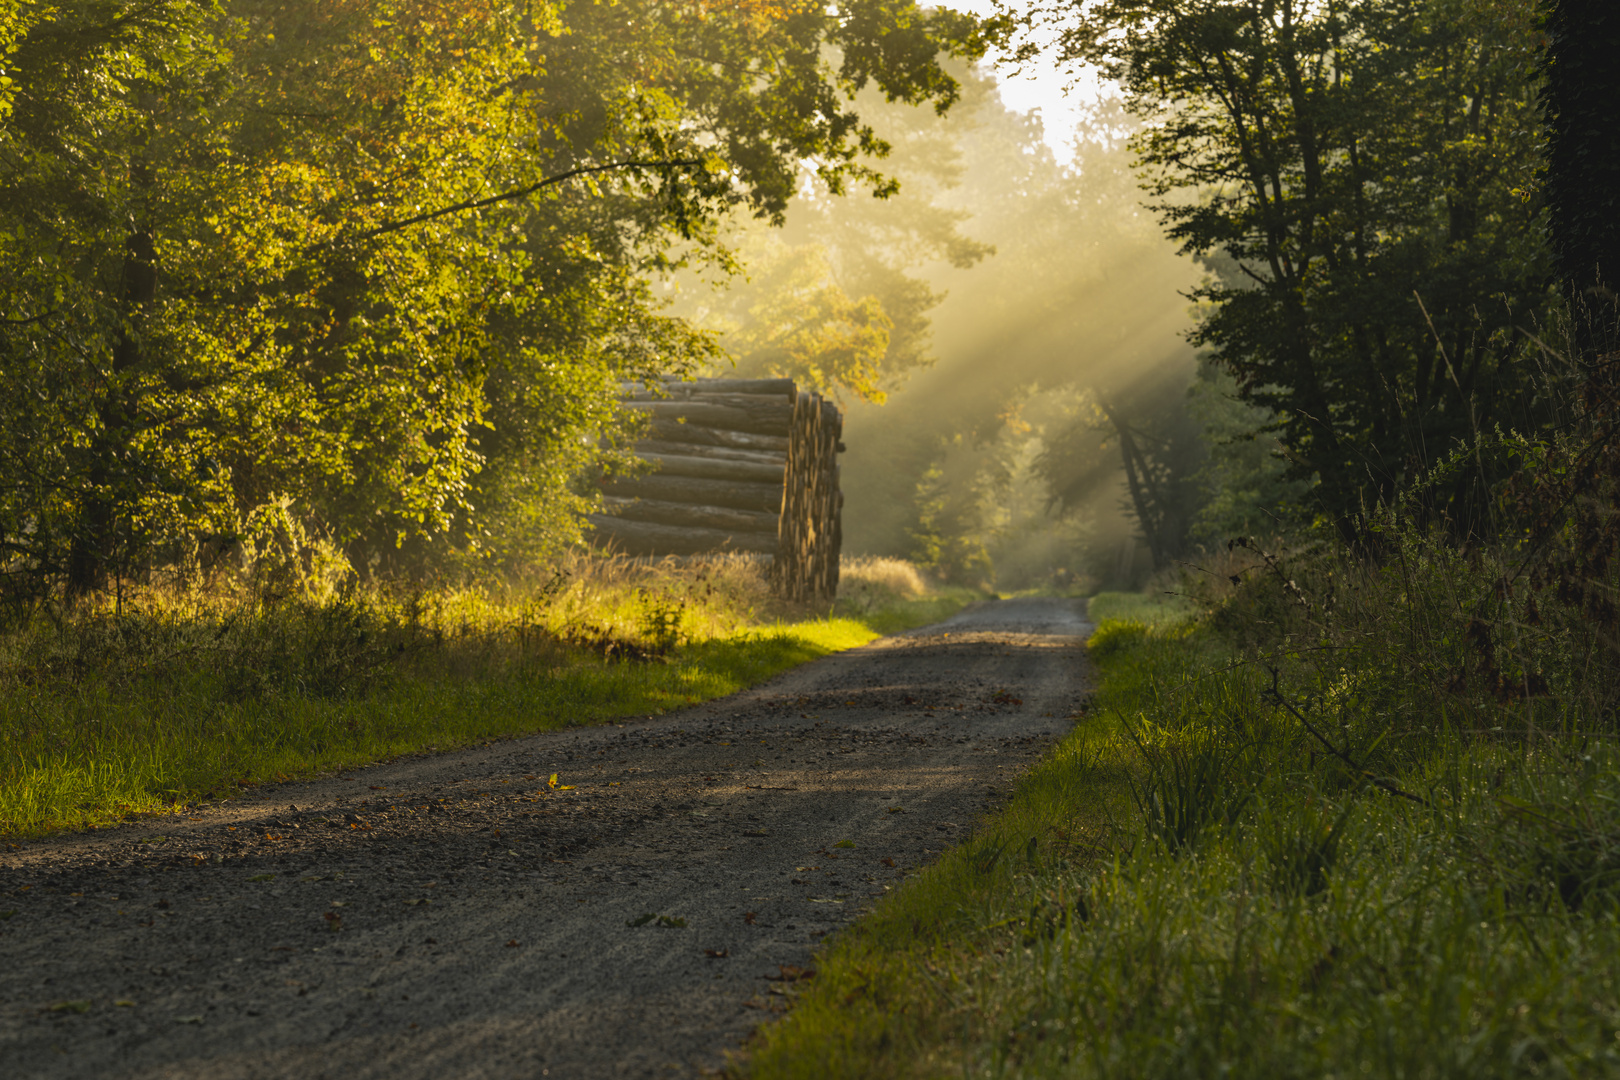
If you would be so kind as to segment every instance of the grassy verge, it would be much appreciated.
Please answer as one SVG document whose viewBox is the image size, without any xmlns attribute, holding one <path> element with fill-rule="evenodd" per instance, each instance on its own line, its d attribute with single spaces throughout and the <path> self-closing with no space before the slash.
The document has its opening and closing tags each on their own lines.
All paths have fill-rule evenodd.
<svg viewBox="0 0 1620 1080">
<path fill-rule="evenodd" d="M 1125 622 L 1136 623 L 1152 629 L 1187 621 L 1194 613 L 1194 604 L 1181 594 L 1164 592 L 1144 593 L 1099 592 L 1088 601 L 1088 616 L 1097 624 Z"/>
<path fill-rule="evenodd" d="M 572 725 L 662 713 L 742 689 L 806 661 L 946 616 L 963 604 L 960 597 L 887 593 L 855 618 L 773 608 L 754 567 L 734 563 L 703 567 L 634 568 L 578 564 L 561 588 L 556 577 L 530 590 L 347 594 L 264 603 L 262 597 L 148 597 L 146 604 L 15 631 L 5 643 L 8 663 L 0 668 L 0 834 L 23 835 L 103 824 L 267 782 L 297 778 L 395 757 Z"/>
<path fill-rule="evenodd" d="M 1439 1077 L 1620 1075 L 1620 756 L 1608 740 L 1543 730 L 1534 743 L 1516 736 L 1501 705 L 1483 730 L 1463 702 L 1425 714 L 1419 735 L 1386 713 L 1413 684 L 1396 663 L 1371 664 L 1398 640 L 1333 652 L 1331 677 L 1312 688 L 1284 647 L 1257 657 L 1240 648 L 1241 634 L 1185 619 L 1101 620 L 1090 650 L 1101 675 L 1095 706 L 1053 755 L 1021 782 L 1011 803 L 962 846 L 913 879 L 831 946 L 789 1016 L 762 1032 L 740 1070 L 752 1077 L 1096 1076 L 1143 1077 L 1238 1075 Z M 1340 749 L 1377 769 L 1350 769 L 1308 732 L 1329 717 Z M 1412 616 L 1410 603 L 1357 628 Z M 1382 718 L 1379 737 L 1358 728 L 1363 713 Z M 1105 599 L 1099 615 L 1137 602 Z"/>
</svg>

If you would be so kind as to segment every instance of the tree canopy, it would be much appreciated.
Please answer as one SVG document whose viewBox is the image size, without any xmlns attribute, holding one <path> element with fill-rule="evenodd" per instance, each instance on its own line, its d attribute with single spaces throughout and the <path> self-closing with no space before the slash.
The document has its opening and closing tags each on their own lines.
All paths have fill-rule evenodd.
<svg viewBox="0 0 1620 1080">
<path fill-rule="evenodd" d="M 290 512 L 364 559 L 434 543 L 471 556 L 539 549 L 570 537 L 580 471 L 614 451 L 613 387 L 622 378 L 690 368 L 714 350 L 710 338 L 662 312 L 647 277 L 683 258 L 727 258 L 714 241 L 719 222 L 738 211 L 778 221 L 808 168 L 829 192 L 894 187 L 876 168 L 888 145 L 849 103 L 866 86 L 892 101 L 948 109 L 959 90 L 939 58 L 981 54 L 987 30 L 973 19 L 896 0 L 858 0 L 835 9 L 796 0 L 749 3 L 556 2 L 515 6 L 483 0 L 311 3 L 274 0 L 68 0 L 8 5 L 0 22 L 5 61 L 0 149 L 0 257 L 11 272 L 0 286 L 0 536 L 8 579 L 26 592 L 64 581 L 77 591 L 201 544 L 270 539 Z"/>
</svg>

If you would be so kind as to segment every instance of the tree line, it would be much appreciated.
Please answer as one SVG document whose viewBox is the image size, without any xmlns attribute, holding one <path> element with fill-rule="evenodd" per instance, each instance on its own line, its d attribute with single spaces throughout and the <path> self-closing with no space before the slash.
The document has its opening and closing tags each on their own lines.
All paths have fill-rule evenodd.
<svg viewBox="0 0 1620 1080">
<path fill-rule="evenodd" d="M 580 477 L 621 461 L 624 433 L 612 390 L 622 379 L 689 370 L 717 351 L 712 336 L 665 312 L 651 278 L 686 262 L 733 268 L 716 230 L 729 215 L 779 220 L 807 171 L 829 190 L 894 191 L 879 167 L 888 144 L 849 104 L 867 86 L 891 100 L 947 110 L 959 92 L 940 60 L 981 56 L 989 31 L 975 19 L 898 0 L 859 0 L 832 8 L 799 0 L 502 4 L 484 0 L 309 3 L 274 0 L 9 0 L 0 10 L 0 388 L 0 573 L 13 597 L 88 593 L 141 569 L 317 531 L 362 566 L 425 556 L 500 560 L 543 554 L 572 539 L 590 496 Z"/>
<path fill-rule="evenodd" d="M 1134 0 L 1036 5 L 987 22 L 906 2 L 554 3 L 517 9 L 490 2 L 346 4 L 157 0 L 44 4 L 6 0 L 0 17 L 0 543 L 0 575 L 13 598 L 90 593 L 127 574 L 320 534 L 357 566 L 512 565 L 574 541 L 597 471 L 624 466 L 627 433 L 613 398 L 621 380 L 715 365 L 781 375 L 872 403 L 933 361 L 929 318 L 944 296 L 913 268 L 924 262 L 1047 286 L 1075 265 L 1108 266 L 1100 236 L 1131 233 L 1129 180 L 1106 137 L 1062 178 L 1005 110 L 968 135 L 921 119 L 994 94 L 971 63 L 1020 24 L 1033 45 L 1113 78 L 1131 115 L 1136 174 L 1164 231 L 1203 275 L 1191 289 L 1201 375 L 1191 404 L 1174 378 L 1130 385 L 1091 378 L 1087 350 L 1142 347 L 1049 289 L 995 293 L 1010 318 L 993 385 L 963 384 L 948 446 L 917 449 L 909 531 L 970 569 L 983 545 L 964 537 L 995 515 L 1022 441 L 953 473 L 951 460 L 1024 424 L 1021 401 L 1056 383 L 1085 389 L 1085 406 L 1048 409 L 1035 472 L 1054 511 L 1085 507 L 1125 469 L 1131 511 L 1159 562 L 1254 518 L 1318 521 L 1344 539 L 1364 543 L 1380 508 L 1396 505 L 1464 536 L 1493 528 L 1503 484 L 1583 394 L 1583 366 L 1547 361 L 1564 326 L 1590 369 L 1604 338 L 1575 308 L 1602 307 L 1601 268 L 1613 262 L 1606 45 L 1615 31 L 1602 4 L 1523 0 Z M 670 309 L 658 283 L 684 269 L 726 282 L 747 263 L 753 283 Z M 1016 242 L 986 243 L 974 223 L 1004 219 Z M 1124 263 L 1092 283 L 1114 296 L 1135 273 Z M 887 157 L 896 136 L 908 188 L 904 199 Z M 1068 348 L 1071 370 L 1055 378 L 1045 357 Z M 793 202 L 804 224 L 779 233 Z"/>
<path fill-rule="evenodd" d="M 1491 488 L 1512 466 L 1503 460 L 1457 470 L 1456 454 L 1506 431 L 1539 431 L 1555 418 L 1557 394 L 1537 353 L 1557 306 L 1541 174 L 1545 158 L 1543 13 L 1533 0 L 1274 0 L 1240 3 L 1111 0 L 1047 8 L 1045 18 L 1060 26 L 1063 58 L 1095 65 L 1118 82 L 1143 125 L 1133 144 L 1147 193 L 1167 235 L 1207 270 L 1190 297 L 1199 307 L 1191 339 L 1232 382 L 1236 398 L 1262 411 L 1294 478 L 1310 485 L 1297 510 L 1328 525 L 1345 541 L 1361 541 L 1376 511 L 1421 490 L 1418 512 L 1463 534 L 1486 528 Z M 1187 544 L 1186 490 L 1177 486 L 1172 431 L 1136 433 L 1143 478 L 1133 499 L 1157 553 L 1175 555 Z M 1067 496 L 1065 463 L 1055 462 L 1055 495 Z M 1114 425 L 1131 442 L 1130 425 Z"/>
</svg>

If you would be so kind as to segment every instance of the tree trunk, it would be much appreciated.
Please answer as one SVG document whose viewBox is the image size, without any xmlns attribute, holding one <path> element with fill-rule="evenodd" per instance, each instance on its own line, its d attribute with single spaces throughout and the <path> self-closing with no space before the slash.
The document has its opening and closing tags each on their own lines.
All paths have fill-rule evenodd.
<svg viewBox="0 0 1620 1080">
<path fill-rule="evenodd" d="M 641 384 L 631 383 L 621 384 L 621 395 L 624 400 L 639 401 L 674 399 L 708 398 L 717 395 L 746 395 L 785 398 L 790 404 L 796 391 L 792 379 L 779 379 L 706 379 L 699 382 L 665 382 L 659 390 L 649 390 Z"/>
<path fill-rule="evenodd" d="M 767 534 L 774 546 L 779 516 L 774 513 L 650 499 L 628 499 L 609 496 L 604 498 L 604 505 L 616 519 L 650 522 L 658 524 L 704 528 L 727 532 Z"/>
<path fill-rule="evenodd" d="M 718 551 L 732 551 L 772 554 L 776 551 L 776 537 L 773 533 L 735 532 L 686 526 L 675 526 L 590 514 L 586 519 L 595 527 L 597 540 L 625 554 L 634 555 L 687 555 Z"/>
<path fill-rule="evenodd" d="M 642 497 L 664 501 L 691 503 L 765 512 L 779 512 L 784 501 L 781 484 L 730 481 L 654 475 L 630 479 L 617 479 L 603 484 L 604 494 L 625 497 Z"/>
<path fill-rule="evenodd" d="M 746 399 L 741 396 L 730 396 L 726 404 L 712 403 L 706 399 L 687 401 L 633 401 L 625 404 L 629 409 L 649 413 L 657 421 L 693 424 L 731 431 L 775 436 L 789 426 L 793 407 L 774 399 L 758 398 Z"/>
<path fill-rule="evenodd" d="M 656 476 L 676 476 L 762 483 L 781 485 L 786 462 L 770 463 L 716 459 L 694 456 L 649 453 L 638 447 L 638 456 L 657 465 Z"/>
<path fill-rule="evenodd" d="M 130 325 L 138 322 L 142 309 L 155 299 L 157 282 L 155 245 L 149 233 L 140 229 L 126 237 L 122 304 L 126 325 L 113 344 L 107 390 L 99 408 L 99 424 L 92 436 L 86 480 L 79 494 L 80 507 L 67 558 L 66 586 L 69 596 L 82 596 L 105 588 L 110 574 L 129 553 L 120 550 L 119 530 L 127 514 L 127 476 L 136 463 L 127 460 L 130 429 L 135 417 L 135 404 L 124 384 L 126 375 L 138 367 L 142 359 L 141 341 Z"/>
<path fill-rule="evenodd" d="M 728 430 L 655 417 L 648 430 L 658 440 L 716 447 L 787 453 L 790 441 L 785 435 L 756 433 Z"/>
</svg>

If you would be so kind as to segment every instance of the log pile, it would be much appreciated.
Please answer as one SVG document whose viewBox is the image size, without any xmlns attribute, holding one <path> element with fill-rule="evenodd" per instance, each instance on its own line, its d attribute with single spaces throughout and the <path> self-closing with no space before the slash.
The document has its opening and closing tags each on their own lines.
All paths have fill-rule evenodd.
<svg viewBox="0 0 1620 1080">
<path fill-rule="evenodd" d="M 604 481 L 604 513 L 589 516 L 598 541 L 631 555 L 686 555 L 729 550 L 772 555 L 772 588 L 788 600 L 831 599 L 837 589 L 842 497 L 837 485 L 842 418 L 836 406 L 813 393 L 800 391 L 789 379 L 708 379 L 691 382 L 668 381 L 655 392 L 636 385 L 622 388 L 626 406 L 650 414 L 647 435 L 634 450 L 657 468 L 638 476 Z"/>
<path fill-rule="evenodd" d="M 774 592 L 788 600 L 833 599 L 838 587 L 843 496 L 840 488 L 837 455 L 841 450 L 842 415 L 833 403 L 812 393 L 800 393 L 795 400 L 790 426 L 786 484 L 778 536 L 778 547 L 771 574 Z"/>
</svg>

